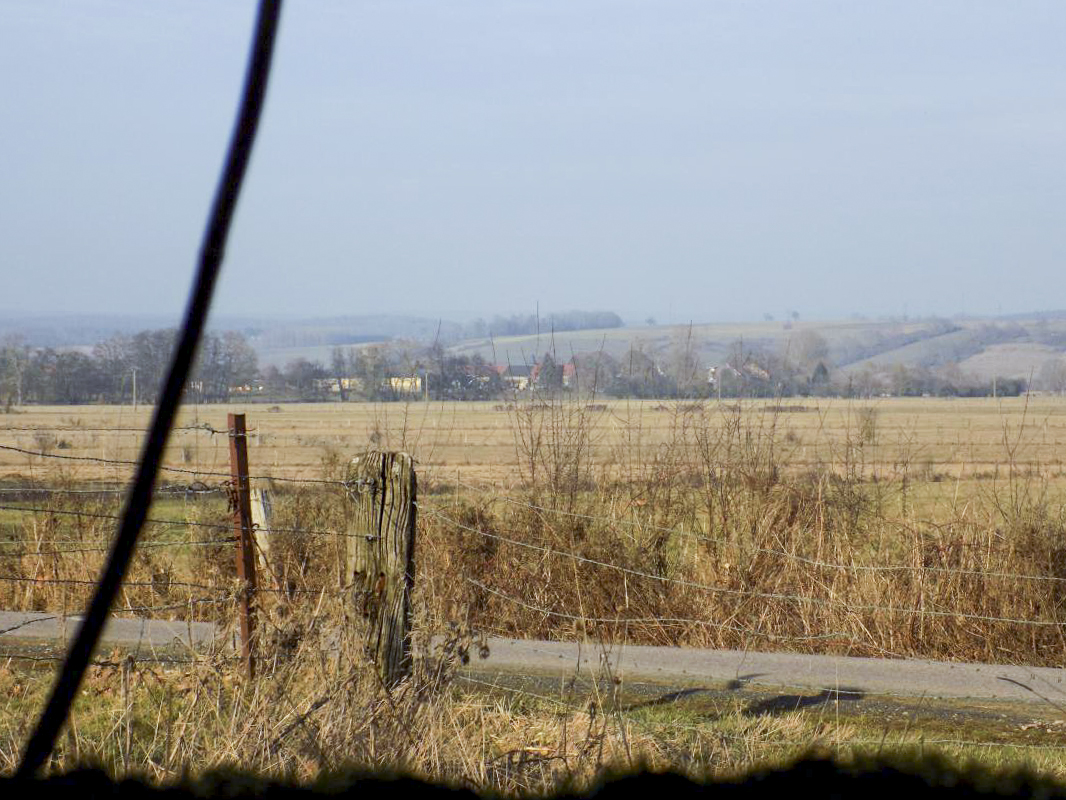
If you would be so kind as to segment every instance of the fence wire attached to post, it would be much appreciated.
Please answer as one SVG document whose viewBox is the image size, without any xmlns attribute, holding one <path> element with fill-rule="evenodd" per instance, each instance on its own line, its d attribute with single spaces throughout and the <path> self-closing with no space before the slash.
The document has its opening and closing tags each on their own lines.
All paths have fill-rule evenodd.
<svg viewBox="0 0 1066 800">
<path fill-rule="evenodd" d="M 230 413 L 228 417 L 230 442 L 231 488 L 231 501 L 237 547 L 236 554 L 237 574 L 240 582 L 239 601 L 241 651 L 247 674 L 250 679 L 255 677 L 255 613 L 257 581 L 254 549 L 247 449 L 246 415 Z"/>
<path fill-rule="evenodd" d="M 347 481 L 353 505 L 348 528 L 346 582 L 353 584 L 350 612 L 356 621 L 362 620 L 366 627 L 365 643 L 368 655 L 374 662 L 384 685 L 392 687 L 410 674 L 412 662 L 410 642 L 411 616 L 411 593 L 413 588 L 416 517 L 416 478 L 411 455 L 373 451 L 351 462 Z"/>
</svg>

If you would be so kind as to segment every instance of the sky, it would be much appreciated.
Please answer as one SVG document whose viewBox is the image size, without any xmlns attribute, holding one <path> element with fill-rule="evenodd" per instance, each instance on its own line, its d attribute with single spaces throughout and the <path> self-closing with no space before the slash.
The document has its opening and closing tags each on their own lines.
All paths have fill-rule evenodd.
<svg viewBox="0 0 1066 800">
<path fill-rule="evenodd" d="M 413 314 L 450 319 L 576 309 L 616 310 L 628 321 L 734 321 L 797 313 L 808 320 L 850 316 L 988 314 L 1066 308 L 1066 2 L 740 0 L 291 0 L 284 9 L 269 98 L 215 301 L 215 315 L 308 317 L 374 313 Z M 204 222 L 233 121 L 255 12 L 254 2 L 232 0 L 56 1 L 2 0 L 0 21 L 0 312 L 180 314 L 191 281 Z"/>
</svg>

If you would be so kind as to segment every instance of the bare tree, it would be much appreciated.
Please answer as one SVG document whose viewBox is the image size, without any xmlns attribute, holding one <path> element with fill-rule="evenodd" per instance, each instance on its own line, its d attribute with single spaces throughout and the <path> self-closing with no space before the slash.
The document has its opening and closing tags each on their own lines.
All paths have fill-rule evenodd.
<svg viewBox="0 0 1066 800">
<path fill-rule="evenodd" d="M 699 358 L 697 350 L 697 343 L 694 339 L 691 323 L 686 329 L 676 331 L 673 340 L 670 358 L 670 376 L 676 384 L 678 395 L 687 396 L 692 393 L 699 384 L 701 389 L 705 381 L 700 381 L 701 375 Z"/>
<path fill-rule="evenodd" d="M 791 337 L 789 344 L 789 348 L 792 359 L 804 370 L 808 372 L 821 362 L 828 360 L 829 349 L 827 340 L 819 333 L 813 330 L 804 330 Z"/>
<path fill-rule="evenodd" d="M 30 360 L 29 348 L 25 345 L 21 338 L 16 336 L 6 336 L 0 348 L 0 384 L 6 396 L 5 407 L 9 409 L 11 405 L 21 406 L 23 399 L 24 376 Z"/>
<path fill-rule="evenodd" d="M 349 348 L 347 353 L 340 347 L 334 347 L 331 351 L 331 371 L 336 382 L 341 402 L 346 402 L 348 398 L 347 391 L 347 387 L 351 371 L 351 364 L 353 360 L 352 353 L 352 348 Z"/>
<path fill-rule="evenodd" d="M 1066 393 L 1066 358 L 1060 356 L 1045 361 L 1039 372 L 1039 380 L 1040 384 L 1044 389 L 1062 394 Z"/>
</svg>

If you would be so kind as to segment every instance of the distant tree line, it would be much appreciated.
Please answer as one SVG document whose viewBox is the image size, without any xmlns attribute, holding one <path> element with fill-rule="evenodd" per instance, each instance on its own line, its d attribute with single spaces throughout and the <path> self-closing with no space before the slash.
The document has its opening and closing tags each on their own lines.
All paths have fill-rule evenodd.
<svg viewBox="0 0 1066 800">
<path fill-rule="evenodd" d="M 491 364 L 480 355 L 454 352 L 438 342 L 430 346 L 405 340 L 333 348 L 328 364 L 299 357 L 284 366 L 259 367 L 255 352 L 240 331 L 206 334 L 186 391 L 186 402 L 224 402 L 236 396 L 249 400 L 487 400 L 509 397 L 547 396 L 661 398 L 840 396 L 1012 396 L 1027 391 L 1027 381 L 1009 377 L 988 380 L 966 373 L 951 356 L 971 354 L 977 345 L 1013 341 L 1021 336 L 1016 326 L 983 326 L 967 329 L 935 323 L 919 329 L 881 335 L 897 344 L 906 339 L 912 364 L 887 363 L 888 353 L 851 361 L 859 348 L 854 340 L 837 338 L 832 344 L 812 329 L 797 331 L 783 347 L 740 339 L 710 355 L 690 333 L 678 332 L 669 346 L 651 351 L 636 343 L 621 357 L 604 352 L 580 353 L 565 359 L 548 350 L 525 364 Z M 92 347 L 79 349 L 31 348 L 13 336 L 0 341 L 0 405 L 107 403 L 128 403 L 132 401 L 154 403 L 173 350 L 175 330 L 159 329 L 108 338 Z M 1035 378 L 1034 387 L 1066 394 L 1066 357 L 1049 357 Z M 871 337 L 864 343 L 869 352 L 879 351 L 882 343 Z"/>
<path fill-rule="evenodd" d="M 618 328 L 623 326 L 624 322 L 617 313 L 606 311 L 588 311 L 575 310 L 551 314 L 538 318 L 536 314 L 504 316 L 494 316 L 488 321 L 478 318 L 464 327 L 463 334 L 465 338 L 476 338 L 527 335 L 531 334 L 595 329 Z"/>
<path fill-rule="evenodd" d="M 133 335 L 117 335 L 86 349 L 31 348 L 16 337 L 7 337 L 0 346 L 0 401 L 6 407 L 24 404 L 128 403 L 134 400 L 134 384 L 138 402 L 152 403 L 156 400 L 175 345 L 176 333 L 174 329 L 144 330 Z M 255 382 L 259 372 L 256 354 L 240 332 L 206 333 L 200 346 L 192 377 L 186 390 L 186 400 L 194 399 L 199 402 L 220 402 L 228 400 L 233 388 Z"/>
</svg>

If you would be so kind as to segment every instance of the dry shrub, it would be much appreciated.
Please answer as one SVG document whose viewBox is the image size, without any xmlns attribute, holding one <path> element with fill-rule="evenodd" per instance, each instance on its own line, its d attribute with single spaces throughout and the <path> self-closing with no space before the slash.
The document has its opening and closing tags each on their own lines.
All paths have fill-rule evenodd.
<svg viewBox="0 0 1066 800">
<path fill-rule="evenodd" d="M 32 504 L 45 510 L 23 513 L 9 529 L 0 554 L 0 603 L 9 610 L 50 611 L 62 614 L 81 613 L 90 598 L 115 534 L 120 506 L 115 496 L 79 495 L 51 495 Z M 225 618 L 224 607 L 236 588 L 235 557 L 225 517 L 191 502 L 176 519 L 180 524 L 146 523 L 114 610 L 117 615 L 217 620 Z"/>
<path fill-rule="evenodd" d="M 279 531 L 271 535 L 271 550 L 274 562 L 275 581 L 290 594 L 295 590 L 315 591 L 324 587 L 335 587 L 339 585 L 338 567 L 344 551 L 342 538 L 346 523 L 346 496 L 342 489 L 313 484 L 297 486 L 278 486 L 274 488 L 273 524 Z"/>
<path fill-rule="evenodd" d="M 581 442 L 594 441 L 597 432 L 579 405 L 563 409 L 542 405 L 524 410 L 516 437 L 532 464 L 518 493 L 430 507 L 421 516 L 420 577 L 429 619 L 439 623 L 457 614 L 480 629 L 518 637 L 575 638 L 591 632 L 607 641 L 740 648 L 756 647 L 821 652 L 1057 665 L 1063 642 L 1066 553 L 1063 514 L 1032 477 L 1009 471 L 1014 478 L 940 520 L 916 518 L 906 501 L 909 467 L 901 465 L 899 482 L 888 482 L 867 468 L 875 415 L 862 410 L 857 437 L 844 442 L 832 462 L 798 470 L 790 468 L 788 448 L 776 415 L 677 404 L 672 412 L 668 441 L 646 444 L 639 428 L 595 480 L 559 487 L 560 476 L 594 474 Z M 567 420 L 577 427 L 557 433 Z"/>
</svg>

